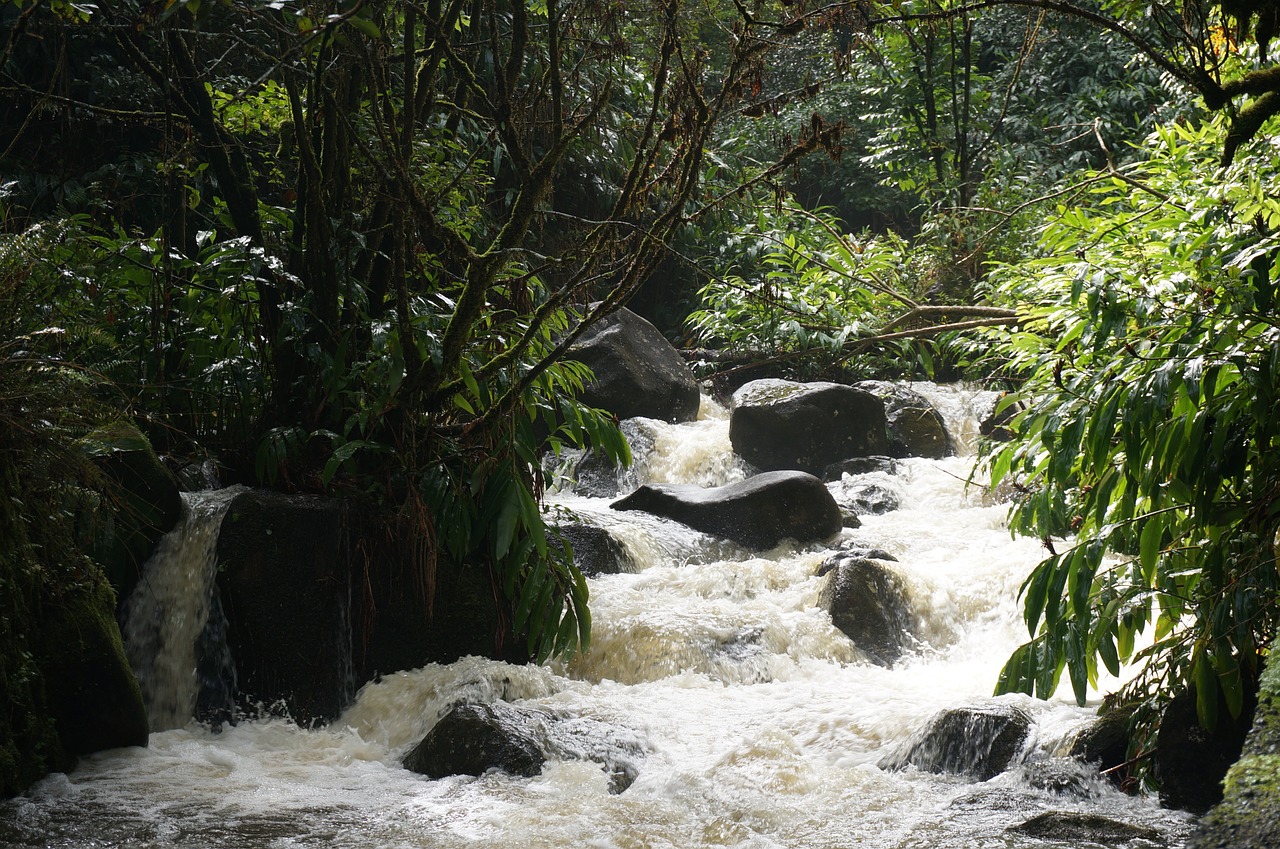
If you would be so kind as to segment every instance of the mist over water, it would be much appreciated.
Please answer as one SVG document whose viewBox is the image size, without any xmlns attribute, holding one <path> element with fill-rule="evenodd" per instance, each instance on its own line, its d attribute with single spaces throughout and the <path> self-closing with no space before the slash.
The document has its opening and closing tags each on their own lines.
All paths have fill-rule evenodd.
<svg viewBox="0 0 1280 849">
<path fill-rule="evenodd" d="M 987 701 L 1002 663 L 1026 635 L 1015 596 L 1022 580 L 1044 554 L 1036 540 L 1012 539 L 1004 524 L 1006 508 L 965 487 L 971 456 L 899 462 L 899 474 L 874 478 L 900 498 L 901 509 L 863 520 L 840 539 L 891 552 L 914 607 L 920 646 L 890 669 L 870 664 L 817 605 L 824 580 L 815 574 L 830 552 L 821 546 L 753 554 L 662 519 L 608 510 L 608 500 L 556 495 L 555 502 L 611 530 L 629 552 L 636 571 L 590 580 L 594 640 L 585 656 L 539 668 L 473 658 L 391 674 L 364 688 L 344 716 L 327 728 L 304 730 L 278 719 L 242 723 L 216 734 L 194 723 L 153 734 L 149 748 L 106 752 L 88 759 L 70 776 L 53 776 L 0 810 L 0 846 L 257 847 L 415 848 L 420 847 L 589 847 L 593 849 L 866 847 L 870 849 L 1091 848 L 1098 844 L 1045 842 L 1005 831 L 1042 810 L 1088 811 L 1159 830 L 1162 842 L 1132 841 L 1129 847 L 1179 846 L 1189 830 L 1188 818 L 1095 781 L 1082 781 L 1083 792 L 1062 796 L 1036 786 L 1018 767 L 987 782 L 877 767 L 940 709 Z M 456 702 L 501 700 L 601 723 L 639 750 L 637 780 L 623 794 L 611 794 L 605 770 L 591 760 L 551 760 L 534 779 L 497 774 L 430 780 L 400 768 L 399 761 Z M 727 417 L 707 401 L 700 422 L 659 426 L 654 456 L 643 464 L 645 480 L 719 484 L 746 474 L 729 449 Z M 1026 757 L 1043 762 L 1093 715 L 1073 703 L 1002 697 L 1032 714 L 1035 726 Z M 971 392 L 924 386 L 955 434 L 972 433 Z"/>
</svg>

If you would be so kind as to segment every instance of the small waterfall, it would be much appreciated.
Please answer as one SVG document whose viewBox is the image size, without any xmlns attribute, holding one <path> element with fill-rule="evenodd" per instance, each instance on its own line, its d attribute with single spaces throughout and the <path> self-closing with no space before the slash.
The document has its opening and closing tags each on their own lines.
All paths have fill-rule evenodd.
<svg viewBox="0 0 1280 849">
<path fill-rule="evenodd" d="M 126 652 L 141 687 L 152 732 L 184 727 L 196 713 L 203 677 L 226 690 L 228 674 L 233 675 L 224 641 L 203 637 L 209 624 L 216 569 L 216 547 L 222 518 L 234 497 L 244 491 L 243 486 L 224 489 L 183 494 L 184 508 L 181 522 L 163 538 L 143 568 L 141 578 L 127 602 L 123 632 Z M 225 630 L 225 620 L 218 605 L 214 625 Z M 225 705 L 206 704 L 205 709 L 218 710 Z"/>
</svg>

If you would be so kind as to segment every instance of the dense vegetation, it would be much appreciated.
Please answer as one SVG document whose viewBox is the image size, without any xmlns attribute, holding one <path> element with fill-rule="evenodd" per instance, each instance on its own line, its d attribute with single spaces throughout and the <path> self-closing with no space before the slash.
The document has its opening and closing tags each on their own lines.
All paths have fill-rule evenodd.
<svg viewBox="0 0 1280 849">
<path fill-rule="evenodd" d="M 911 0 L 897 3 L 463 1 L 121 0 L 0 4 L 3 179 L 0 190 L 0 433 L 7 456 L 0 521 L 58 538 L 59 499 L 87 475 L 66 450 L 89 426 L 117 417 L 133 420 L 168 455 L 217 458 L 225 477 L 290 490 L 334 492 L 380 506 L 391 531 L 413 549 L 428 596 L 437 570 L 468 561 L 488 568 L 515 612 L 513 629 L 535 658 L 572 651 L 590 638 L 586 583 L 543 530 L 539 455 L 573 444 L 625 459 L 628 450 L 610 416 L 574 400 L 589 374 L 563 356 L 586 325 L 632 300 L 675 337 L 791 372 L 974 376 L 1017 391 L 1016 439 L 991 455 L 992 477 L 1022 491 L 1013 524 L 1059 547 L 1025 585 L 1030 642 L 1011 659 L 999 687 L 1049 694 L 1065 670 L 1075 691 L 1138 654 L 1154 661 L 1130 691 L 1152 705 L 1193 681 L 1207 723 L 1221 701 L 1236 713 L 1275 630 L 1278 465 L 1275 202 L 1267 195 L 1280 156 L 1268 142 L 1267 121 L 1280 111 L 1280 74 L 1267 55 L 1280 16 L 1270 4 Z M 38 564 L 26 532 L 5 535 L 5 609 L 24 608 Z M 1 634 L 7 704 L 39 706 L 20 638 Z"/>
</svg>

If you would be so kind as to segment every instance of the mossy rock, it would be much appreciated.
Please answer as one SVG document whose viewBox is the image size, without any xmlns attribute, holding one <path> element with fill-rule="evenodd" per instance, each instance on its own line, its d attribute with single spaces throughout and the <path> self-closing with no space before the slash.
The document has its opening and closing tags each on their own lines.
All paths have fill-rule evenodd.
<svg viewBox="0 0 1280 849">
<path fill-rule="evenodd" d="M 78 756 L 112 748 L 147 745 L 149 729 L 141 692 L 124 652 L 121 636 L 115 617 L 116 595 L 101 577 L 93 576 L 43 605 L 40 657 L 49 709 L 63 747 L 69 755 Z"/>
<path fill-rule="evenodd" d="M 110 487 L 101 501 L 82 510 L 78 522 L 82 548 L 102 567 L 120 599 L 128 598 L 141 573 L 141 569 L 161 537 L 173 528 L 181 516 L 182 504 L 177 480 L 161 462 L 145 436 L 131 423 L 120 421 L 97 428 L 81 440 L 81 447 L 103 474 Z"/>
</svg>

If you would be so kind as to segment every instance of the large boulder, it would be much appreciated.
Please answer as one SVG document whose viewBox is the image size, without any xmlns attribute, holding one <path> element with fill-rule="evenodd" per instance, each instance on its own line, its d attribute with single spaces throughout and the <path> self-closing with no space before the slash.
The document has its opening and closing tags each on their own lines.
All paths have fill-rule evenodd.
<svg viewBox="0 0 1280 849">
<path fill-rule="evenodd" d="M 615 510 L 637 510 L 676 520 L 704 533 L 730 540 L 753 550 L 769 550 L 787 538 L 803 544 L 825 540 L 840 532 L 843 526 L 839 508 L 822 482 L 811 474 L 797 471 L 774 471 L 753 476 L 743 481 L 719 487 L 705 488 L 688 485 L 656 484 L 643 486 L 610 505 Z"/>
<path fill-rule="evenodd" d="M 853 385 L 877 396 L 884 402 L 888 430 L 889 452 L 894 457 L 921 457 L 937 459 L 955 453 L 951 438 L 941 415 L 924 396 L 904 384 L 881 381 L 863 381 Z"/>
<path fill-rule="evenodd" d="M 887 454 L 888 448 L 884 403 L 872 393 L 835 383 L 803 383 L 774 379 L 763 379 L 747 383 L 734 393 L 730 425 L 730 438 L 734 449 L 747 463 L 766 471 L 794 469 L 820 475 L 832 464 L 850 458 Z"/>
<path fill-rule="evenodd" d="M 621 309 L 597 321 L 580 336 L 569 350 L 568 358 L 584 363 L 592 369 L 596 379 L 585 388 L 582 399 L 588 405 L 605 409 L 621 419 L 642 416 L 673 422 L 696 420 L 700 401 L 700 391 L 697 381 L 677 351 L 652 324 L 629 310 Z"/>
<path fill-rule="evenodd" d="M 350 681 L 349 580 L 344 544 L 342 509 L 337 501 L 313 496 L 298 496 L 248 489 L 231 500 L 223 519 L 217 543 L 219 601 L 228 621 L 227 642 L 236 667 L 238 689 L 250 702 L 283 703 L 300 723 L 334 718 L 352 698 L 354 682 Z"/>
<path fill-rule="evenodd" d="M 174 528 L 183 512 L 177 479 L 161 463 L 147 438 L 134 426 L 126 422 L 117 422 L 94 429 L 80 441 L 81 448 L 101 471 L 110 485 L 103 501 L 77 518 L 82 549 L 100 564 L 120 599 L 128 597 L 141 574 L 142 566 L 154 550 L 159 539 Z"/>
<path fill-rule="evenodd" d="M 946 710 L 934 717 L 923 730 L 897 752 L 883 760 L 880 765 L 882 769 L 900 770 L 912 766 L 927 772 L 962 775 L 985 781 L 1008 769 L 1020 756 L 1031 731 L 1032 721 L 1027 712 L 1006 702 L 994 701 L 989 703 Z"/>
<path fill-rule="evenodd" d="M 877 665 L 891 667 L 914 642 L 914 616 L 902 579 L 887 566 L 865 557 L 838 554 L 827 560 L 819 570 L 823 573 L 830 573 L 819 602 L 820 606 L 829 611 L 834 625 L 845 634 Z"/>
<path fill-rule="evenodd" d="M 1280 715 L 1280 664 L 1268 662 L 1262 674 L 1252 726 L 1240 758 L 1230 769 L 1224 782 L 1224 800 L 1201 819 L 1188 844 L 1189 849 L 1272 849 L 1280 845 Z"/>
<path fill-rule="evenodd" d="M 587 717 L 561 716 L 547 711 L 513 705 L 503 702 L 463 703 L 452 708 L 403 759 L 403 765 L 409 770 L 435 778 L 457 775 L 481 775 L 493 769 L 527 778 L 539 774 L 547 760 L 589 760 L 600 764 L 608 776 L 611 792 L 620 793 L 629 787 L 638 774 L 638 762 L 642 755 L 641 745 L 632 735 Z"/>
<path fill-rule="evenodd" d="M 217 545 L 219 565 L 216 605 L 225 613 L 226 642 L 233 660 L 241 701 L 283 706 L 300 723 L 333 719 L 349 704 L 356 687 L 380 674 L 473 655 L 522 662 L 528 659 L 523 639 L 510 633 L 511 614 L 489 569 L 476 563 L 424 562 L 420 548 L 406 533 L 390 532 L 384 518 L 325 498 L 249 490 L 233 499 L 223 519 Z"/>
</svg>

